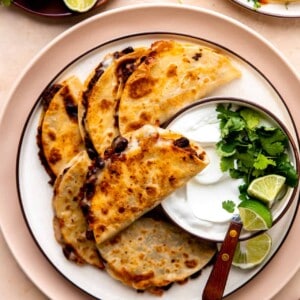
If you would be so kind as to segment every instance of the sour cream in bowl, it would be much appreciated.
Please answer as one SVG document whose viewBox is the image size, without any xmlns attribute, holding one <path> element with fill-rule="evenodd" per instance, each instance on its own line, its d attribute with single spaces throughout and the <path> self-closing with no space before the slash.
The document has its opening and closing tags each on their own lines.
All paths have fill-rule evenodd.
<svg viewBox="0 0 300 300">
<path fill-rule="evenodd" d="M 220 119 L 218 116 L 217 106 L 221 105 L 230 106 L 233 111 L 244 107 L 249 108 L 259 114 L 260 118 L 260 126 L 280 128 L 288 138 L 287 154 L 295 170 L 299 175 L 299 163 L 298 150 L 293 138 L 283 123 L 275 116 L 265 108 L 249 100 L 230 98 L 207 98 L 192 104 L 179 112 L 163 126 L 175 131 L 181 133 L 191 140 L 198 142 L 206 151 L 210 161 L 209 165 L 200 173 L 193 178 L 183 187 L 172 194 L 162 202 L 163 209 L 172 220 L 187 231 L 202 238 L 219 242 L 223 241 L 233 214 L 238 213 L 238 206 L 241 201 L 239 187 L 245 183 L 242 178 L 232 178 L 228 171 L 224 172 L 221 169 L 221 157 L 217 150 L 217 143 L 221 140 Z M 273 225 L 283 216 L 291 204 L 297 193 L 297 187 L 288 187 L 285 191 L 284 196 L 272 206 L 271 211 L 273 218 Z M 254 233 L 243 230 L 240 236 L 240 240 L 248 238 Z M 224 208 L 224 204 L 229 201 L 232 208 L 230 212 Z"/>
</svg>

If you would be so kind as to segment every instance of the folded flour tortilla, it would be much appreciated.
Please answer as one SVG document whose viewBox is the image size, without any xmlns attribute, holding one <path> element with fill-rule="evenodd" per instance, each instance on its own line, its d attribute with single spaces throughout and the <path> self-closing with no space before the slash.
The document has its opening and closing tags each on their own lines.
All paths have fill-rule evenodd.
<svg viewBox="0 0 300 300">
<path fill-rule="evenodd" d="M 82 117 L 81 121 L 83 125 L 85 134 L 85 138 L 93 148 L 97 154 L 102 155 L 105 149 L 110 145 L 112 141 L 119 133 L 118 123 L 117 119 L 119 99 L 120 99 L 124 85 L 127 79 L 139 63 L 140 58 L 147 52 L 146 48 L 137 48 L 125 54 L 121 52 L 118 54 L 121 56 L 115 59 L 111 59 L 111 63 L 104 69 L 102 74 L 97 81 L 93 83 L 91 87 L 89 87 L 90 81 L 86 83 L 85 93 L 83 93 L 83 107 L 85 111 L 81 113 Z M 92 76 L 90 80 L 94 80 Z"/>
<path fill-rule="evenodd" d="M 98 245 L 99 250 L 106 263 L 106 269 L 110 275 L 124 284 L 139 290 L 145 290 L 157 294 L 161 294 L 164 289 L 158 289 L 175 282 L 181 282 L 204 267 L 212 258 L 216 252 L 216 246 L 213 242 L 204 241 L 184 231 L 175 225 L 166 222 L 161 220 L 156 220 L 142 217 L 112 239 Z"/>
<path fill-rule="evenodd" d="M 195 44 L 182 43 L 166 40 L 162 40 L 153 43 L 146 57 L 143 61 L 132 74 L 126 82 L 121 98 L 119 108 L 119 129 L 122 134 L 141 127 L 145 124 L 151 124 L 159 126 L 183 107 L 205 96 L 217 88 L 241 76 L 240 71 L 236 68 L 228 57 L 214 49 Z"/>
<path fill-rule="evenodd" d="M 39 154 L 42 161 L 52 179 L 55 179 L 65 167 L 68 162 L 82 150 L 84 149 L 83 141 L 80 133 L 77 114 L 78 112 L 78 103 L 82 90 L 82 83 L 76 76 L 72 76 L 59 84 L 57 84 L 52 87 L 52 91 L 56 91 L 46 100 L 44 100 L 44 110 L 41 119 L 40 125 L 38 129 L 38 143 L 40 150 Z"/>
<path fill-rule="evenodd" d="M 82 189 L 86 179 L 86 175 L 88 171 L 88 167 L 91 162 L 85 150 L 84 150 L 71 160 L 68 167 L 57 177 L 54 186 L 53 204 L 55 216 L 54 219 L 54 227 L 57 240 L 62 244 L 64 253 L 67 258 L 80 264 L 87 263 L 102 269 L 104 267 L 100 258 L 99 255 L 92 232 L 89 232 L 89 229 L 85 214 L 83 212 L 80 202 L 83 196 Z"/>
<path fill-rule="evenodd" d="M 208 160 L 205 152 L 199 145 L 188 140 L 180 134 L 176 133 L 150 125 L 146 125 L 141 128 L 127 134 L 120 138 L 121 142 L 113 144 L 112 150 L 106 152 L 108 157 L 105 161 L 105 166 L 93 179 L 93 187 L 88 199 L 91 203 L 89 220 L 97 245 L 112 237 L 120 231 L 128 226 L 141 216 L 159 204 L 162 200 L 176 189 L 182 186 L 190 179 L 207 166 Z"/>
</svg>

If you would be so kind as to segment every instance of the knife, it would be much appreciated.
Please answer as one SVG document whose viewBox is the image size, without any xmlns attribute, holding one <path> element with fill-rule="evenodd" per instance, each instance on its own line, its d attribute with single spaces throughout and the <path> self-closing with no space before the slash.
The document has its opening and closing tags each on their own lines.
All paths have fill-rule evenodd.
<svg viewBox="0 0 300 300">
<path fill-rule="evenodd" d="M 231 266 L 236 247 L 239 240 L 240 233 L 243 226 L 239 215 L 235 214 L 232 218 L 223 243 L 217 256 L 217 258 L 209 277 L 202 294 L 202 300 L 218 300 L 222 299 L 228 276 Z"/>
</svg>

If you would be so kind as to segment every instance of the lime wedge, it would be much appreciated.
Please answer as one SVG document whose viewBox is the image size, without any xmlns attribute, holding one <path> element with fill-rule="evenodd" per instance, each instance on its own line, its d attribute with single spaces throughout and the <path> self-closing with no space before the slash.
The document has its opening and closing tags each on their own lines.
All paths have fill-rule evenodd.
<svg viewBox="0 0 300 300">
<path fill-rule="evenodd" d="M 85 12 L 89 10 L 96 4 L 97 0 L 63 0 L 65 4 L 70 10 L 78 12 Z"/>
<path fill-rule="evenodd" d="M 245 200 L 240 203 L 238 207 L 240 216 L 243 223 L 243 228 L 246 230 L 250 231 L 265 230 L 269 229 L 272 225 L 272 215 L 268 207 L 267 207 L 262 203 L 258 201 L 252 200 Z"/>
<path fill-rule="evenodd" d="M 274 174 L 270 174 L 265 176 L 254 179 L 250 184 L 247 191 L 249 195 L 250 196 L 262 201 L 270 208 L 282 190 L 284 186 L 286 178 L 282 176 Z"/>
<path fill-rule="evenodd" d="M 272 239 L 267 233 L 263 233 L 263 234 L 242 242 L 238 243 L 234 256 L 232 264 L 243 269 L 248 269 L 258 265 L 265 259 L 270 252 L 272 244 Z"/>
</svg>

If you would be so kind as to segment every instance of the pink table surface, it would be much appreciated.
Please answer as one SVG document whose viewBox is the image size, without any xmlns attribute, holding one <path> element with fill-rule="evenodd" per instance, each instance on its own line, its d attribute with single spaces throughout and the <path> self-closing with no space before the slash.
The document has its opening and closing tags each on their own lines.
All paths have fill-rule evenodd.
<svg viewBox="0 0 300 300">
<path fill-rule="evenodd" d="M 160 3 L 165 2 L 174 3 L 178 3 L 178 0 L 161 1 L 155 0 L 144 1 L 124 0 L 110 0 L 107 4 L 87 14 L 69 18 L 53 19 L 35 16 L 27 13 L 13 6 L 8 8 L 0 7 L 0 105 L 0 114 L 4 104 L 7 100 L 10 91 L 13 87 L 17 77 L 27 64 L 45 45 L 62 32 L 87 17 L 113 8 L 131 4 L 142 3 Z M 242 8 L 227 0 L 182 0 L 181 3 L 193 5 L 213 10 L 236 19 L 255 30 L 271 42 L 287 59 L 300 77 L 300 18 L 294 19 L 284 19 L 267 16 L 259 15 Z M 0 283 L 1 299 L 16 299 L 31 300 L 46 299 L 46 297 L 27 277 L 19 267 L 11 253 L 0 231 Z M 300 269 L 286 285 L 272 300 L 295 300 L 300 299 Z M 300 121 L 299 116 L 295 116 L 297 129 L 300 130 Z"/>
</svg>

